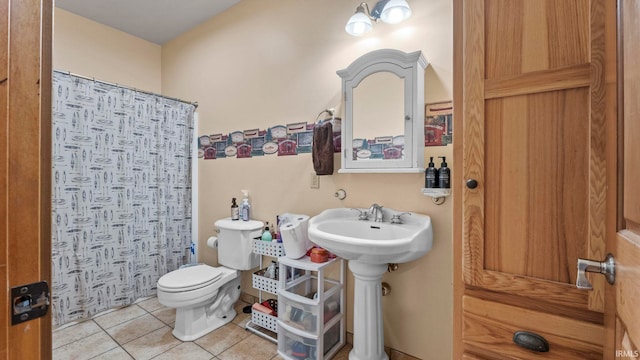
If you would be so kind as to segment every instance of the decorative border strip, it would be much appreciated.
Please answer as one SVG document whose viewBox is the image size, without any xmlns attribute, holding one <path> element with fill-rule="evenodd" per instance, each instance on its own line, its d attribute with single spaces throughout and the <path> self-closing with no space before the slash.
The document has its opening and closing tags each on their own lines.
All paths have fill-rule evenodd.
<svg viewBox="0 0 640 360">
<path fill-rule="evenodd" d="M 255 129 L 241 131 L 237 130 L 227 134 L 200 135 L 198 139 L 198 157 L 207 160 L 232 157 L 241 158 L 248 158 L 267 155 L 289 156 L 312 152 L 313 132 L 316 123 L 299 122 L 285 125 L 275 125 L 265 130 Z M 452 113 L 452 101 L 425 105 L 425 146 L 442 146 L 452 143 L 453 124 Z M 361 158 L 376 158 L 393 159 L 401 157 L 404 146 L 404 136 L 384 136 L 373 139 L 354 139 L 354 157 Z M 341 121 L 338 117 L 333 120 L 333 136 L 334 152 L 341 153 Z"/>
<path fill-rule="evenodd" d="M 255 129 L 240 131 L 234 131 L 228 134 L 201 135 L 198 139 L 198 157 L 207 160 L 231 157 L 244 158 L 276 154 L 280 156 L 289 156 L 312 152 L 313 132 L 316 123 L 299 122 L 290 124 L 273 126 L 265 130 Z M 340 153 L 341 149 L 340 119 L 333 119 L 333 136 L 334 152 Z"/>
</svg>

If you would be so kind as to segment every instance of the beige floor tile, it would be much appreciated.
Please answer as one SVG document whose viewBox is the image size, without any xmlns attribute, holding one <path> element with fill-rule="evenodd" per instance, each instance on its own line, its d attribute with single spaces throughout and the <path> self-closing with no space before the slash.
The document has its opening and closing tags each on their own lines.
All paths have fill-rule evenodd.
<svg viewBox="0 0 640 360">
<path fill-rule="evenodd" d="M 351 351 L 352 347 L 350 344 L 346 344 L 343 348 L 339 350 L 337 354 L 331 359 L 336 360 L 348 360 L 349 356 L 349 352 Z"/>
<path fill-rule="evenodd" d="M 181 344 L 182 342 L 174 337 L 171 332 L 173 330 L 167 326 L 163 326 L 163 327 L 136 339 L 123 345 L 123 348 L 137 360 L 145 360 L 150 359 Z"/>
<path fill-rule="evenodd" d="M 230 323 L 196 340 L 195 343 L 214 355 L 216 356 L 246 338 L 250 336 L 250 333 L 242 328 L 232 323 Z"/>
<path fill-rule="evenodd" d="M 251 313 L 247 314 L 243 313 L 243 308 L 247 306 L 252 305 L 243 301 L 239 301 L 233 306 L 237 313 L 237 316 L 234 318 L 232 322 L 237 325 L 243 328 L 245 327 L 246 323 L 250 321 L 251 319 Z"/>
<path fill-rule="evenodd" d="M 158 356 L 152 359 L 155 360 L 207 360 L 214 359 L 214 356 L 199 346 L 192 342 L 185 342 Z"/>
<path fill-rule="evenodd" d="M 71 343 L 99 332 L 103 331 L 94 321 L 88 320 L 80 323 L 57 330 L 52 333 L 52 348 L 54 349 Z"/>
<path fill-rule="evenodd" d="M 153 297 L 139 302 L 136 302 L 136 305 L 140 306 L 140 307 L 149 312 L 153 312 L 160 309 L 164 308 L 166 307 L 158 302 L 157 297 Z"/>
<path fill-rule="evenodd" d="M 140 337 L 165 326 L 166 325 L 152 315 L 145 313 L 146 315 L 136 318 L 127 322 L 122 323 L 106 330 L 108 334 L 120 344 L 125 344 Z"/>
<path fill-rule="evenodd" d="M 91 359 L 92 360 L 131 360 L 133 359 L 123 348 L 119 347 L 116 348 L 111 350 Z"/>
<path fill-rule="evenodd" d="M 151 314 L 157 318 L 164 323 L 173 327 L 174 322 L 175 324 L 176 309 L 172 308 L 163 307 L 152 312 Z"/>
<path fill-rule="evenodd" d="M 52 358 L 55 360 L 75 360 L 90 359 L 117 347 L 119 345 L 104 332 L 102 331 L 56 349 L 52 353 Z"/>
<path fill-rule="evenodd" d="M 141 308 L 136 305 L 133 305 L 125 307 L 119 309 L 93 318 L 93 319 L 98 325 L 104 329 L 108 329 L 141 316 L 142 316 L 148 313 Z"/>
<path fill-rule="evenodd" d="M 277 346 L 272 342 L 256 335 L 252 335 L 248 337 L 217 356 L 220 360 L 245 360 L 249 359 L 254 360 L 268 360 L 274 357 L 277 352 Z"/>
</svg>

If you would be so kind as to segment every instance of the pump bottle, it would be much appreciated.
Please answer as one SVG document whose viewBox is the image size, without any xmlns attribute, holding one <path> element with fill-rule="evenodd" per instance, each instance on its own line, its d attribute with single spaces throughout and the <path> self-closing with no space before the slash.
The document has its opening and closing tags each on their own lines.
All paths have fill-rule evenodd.
<svg viewBox="0 0 640 360">
<path fill-rule="evenodd" d="M 240 215 L 243 221 L 249 221 L 250 219 L 250 212 L 251 206 L 248 198 L 249 194 L 248 190 L 242 190 L 243 195 L 243 199 L 242 202 L 240 206 Z"/>
<path fill-rule="evenodd" d="M 442 162 L 440 167 L 438 170 L 438 183 L 440 188 L 446 188 L 446 189 L 450 188 L 450 170 L 447 166 L 446 159 L 446 157 L 442 156 Z"/>
<path fill-rule="evenodd" d="M 428 164 L 428 166 L 425 171 L 425 188 L 437 188 L 438 186 L 438 173 L 437 169 L 436 169 L 433 161 L 433 157 L 430 157 L 430 161 Z"/>
</svg>

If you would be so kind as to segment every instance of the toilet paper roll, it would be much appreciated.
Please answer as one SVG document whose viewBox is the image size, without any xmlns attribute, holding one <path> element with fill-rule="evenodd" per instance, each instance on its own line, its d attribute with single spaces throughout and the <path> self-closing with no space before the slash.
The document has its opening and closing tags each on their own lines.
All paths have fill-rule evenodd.
<svg viewBox="0 0 640 360">
<path fill-rule="evenodd" d="M 212 236 L 208 238 L 207 242 L 207 246 L 214 249 L 218 247 L 218 239 L 216 236 Z"/>
<path fill-rule="evenodd" d="M 307 221 L 297 222 L 289 223 L 280 228 L 280 230 L 286 257 L 294 259 L 298 259 L 304 256 L 310 247 L 310 243 L 308 239 L 307 230 Z"/>
</svg>

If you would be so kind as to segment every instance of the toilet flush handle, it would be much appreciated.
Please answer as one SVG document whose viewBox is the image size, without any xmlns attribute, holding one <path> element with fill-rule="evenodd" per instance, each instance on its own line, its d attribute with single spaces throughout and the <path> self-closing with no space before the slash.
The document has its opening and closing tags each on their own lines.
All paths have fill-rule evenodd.
<svg viewBox="0 0 640 360">
<path fill-rule="evenodd" d="M 577 270 L 578 268 L 576 284 L 578 289 L 591 290 L 593 288 L 586 276 L 586 272 L 600 273 L 606 276 L 606 278 L 609 284 L 614 284 L 615 280 L 615 258 L 610 254 L 608 254 L 603 262 L 579 258 L 577 262 Z"/>
</svg>

